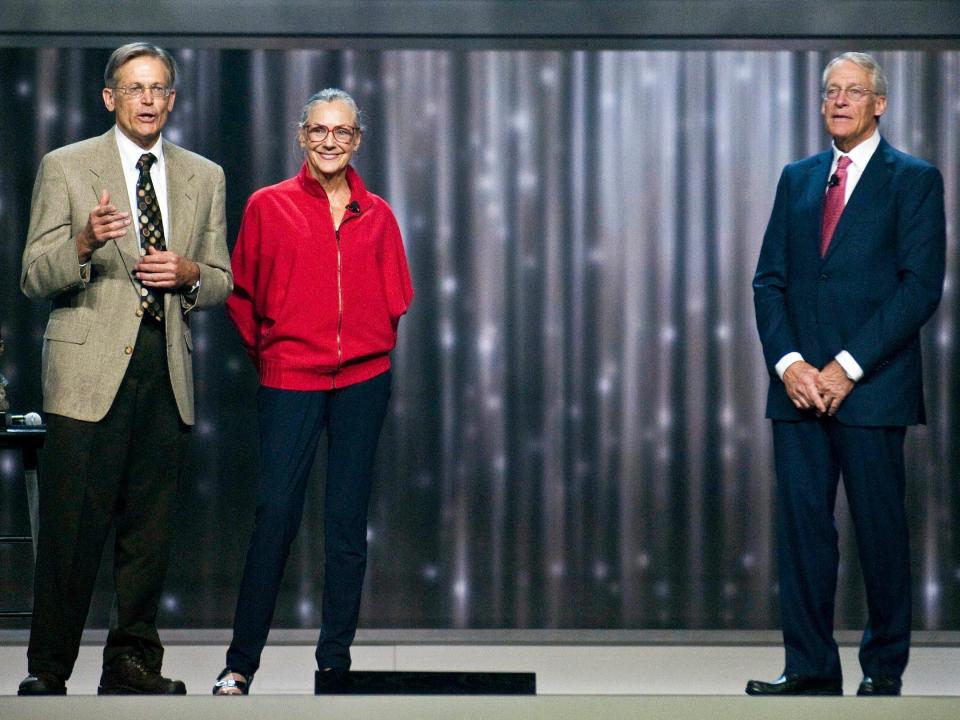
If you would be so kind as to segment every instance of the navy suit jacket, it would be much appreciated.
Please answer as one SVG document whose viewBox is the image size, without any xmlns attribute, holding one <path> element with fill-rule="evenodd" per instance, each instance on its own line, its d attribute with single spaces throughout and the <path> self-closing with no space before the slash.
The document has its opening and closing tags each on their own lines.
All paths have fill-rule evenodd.
<svg viewBox="0 0 960 720">
<path fill-rule="evenodd" d="M 821 220 L 832 155 L 829 150 L 786 166 L 782 172 L 753 283 L 756 320 L 771 381 L 767 399 L 767 418 L 790 421 L 811 418 L 813 411 L 800 411 L 792 404 L 774 366 L 788 352 L 799 351 L 807 362 L 821 369 L 842 349 L 849 352 L 865 372 L 839 409 L 836 418 L 845 424 L 869 426 L 901 426 L 925 422 L 919 330 L 937 308 L 941 296 L 945 269 L 945 231 L 943 179 L 931 164 L 898 151 L 882 139 L 844 209 L 825 258 L 819 254 Z"/>
</svg>

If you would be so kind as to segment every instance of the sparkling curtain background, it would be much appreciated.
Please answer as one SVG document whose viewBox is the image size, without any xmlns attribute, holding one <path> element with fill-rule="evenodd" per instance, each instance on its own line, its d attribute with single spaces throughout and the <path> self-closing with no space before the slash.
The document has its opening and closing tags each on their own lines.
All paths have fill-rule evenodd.
<svg viewBox="0 0 960 720">
<path fill-rule="evenodd" d="M 831 52 L 203 51 L 174 49 L 183 72 L 166 136 L 222 164 L 227 172 L 231 246 L 250 192 L 295 173 L 301 160 L 293 137 L 302 102 L 316 89 L 335 84 L 355 94 L 369 125 L 356 163 L 370 188 L 391 202 L 403 232 L 418 297 L 401 327 L 391 414 L 383 433 L 369 532 L 370 558 L 361 622 L 366 627 L 770 628 L 779 625 L 773 540 L 773 481 L 770 430 L 762 415 L 766 378 L 754 325 L 750 282 L 782 165 L 828 146 L 819 115 L 819 75 Z M 943 305 L 924 333 L 929 425 L 907 434 L 917 628 L 960 630 L 960 543 L 954 530 L 958 501 L 956 301 L 956 223 L 960 175 L 960 52 L 879 52 L 892 88 L 881 131 L 896 147 L 936 162 L 946 178 L 949 262 Z M 254 374 L 224 313 L 216 310 L 193 317 L 199 412 L 161 624 L 170 627 L 229 627 L 252 518 L 255 455 Z M 9 349 L 0 366 L 9 379 L 15 411 L 40 409 L 39 358 L 47 307 L 21 297 L 17 285 L 33 180 L 40 157 L 51 148 L 105 131 L 111 122 L 99 99 L 107 50 L 1 49 L 0 54 L 0 320 Z M 304 520 L 288 569 L 275 627 L 317 626 L 321 588 L 322 451 Z M 839 626 L 861 627 L 865 613 L 855 548 L 842 494 Z M 23 529 L 26 515 L 18 458 L 5 451 L 0 459 L 0 529 Z M 23 548 L 0 548 L 0 603 L 28 603 L 30 571 Z M 105 626 L 110 601 L 109 581 L 103 576 L 90 623 Z"/>
</svg>

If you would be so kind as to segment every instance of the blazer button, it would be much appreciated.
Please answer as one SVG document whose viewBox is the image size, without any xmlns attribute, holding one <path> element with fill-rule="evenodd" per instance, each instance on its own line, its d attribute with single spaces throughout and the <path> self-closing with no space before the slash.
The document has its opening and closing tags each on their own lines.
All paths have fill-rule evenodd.
<svg viewBox="0 0 960 720">
<path fill-rule="evenodd" d="M 139 306 L 135 312 L 136 317 L 142 317 L 143 313 L 143 311 Z"/>
<path fill-rule="evenodd" d="M 128 345 L 124 349 L 124 353 L 128 355 L 131 355 L 133 351 L 132 347 Z"/>
</svg>

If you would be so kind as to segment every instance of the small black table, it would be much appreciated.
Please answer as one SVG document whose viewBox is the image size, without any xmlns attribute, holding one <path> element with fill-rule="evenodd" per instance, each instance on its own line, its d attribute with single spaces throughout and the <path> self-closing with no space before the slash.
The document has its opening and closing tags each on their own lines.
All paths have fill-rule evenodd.
<svg viewBox="0 0 960 720">
<path fill-rule="evenodd" d="M 11 449 L 21 451 L 28 506 L 31 535 L 0 535 L 0 543 L 30 543 L 35 557 L 37 545 L 38 521 L 38 493 L 39 471 L 38 450 L 44 445 L 46 428 L 42 426 L 18 426 L 0 428 L 0 450 Z M 27 618 L 31 616 L 30 611 L 0 611 L 0 619 Z"/>
</svg>

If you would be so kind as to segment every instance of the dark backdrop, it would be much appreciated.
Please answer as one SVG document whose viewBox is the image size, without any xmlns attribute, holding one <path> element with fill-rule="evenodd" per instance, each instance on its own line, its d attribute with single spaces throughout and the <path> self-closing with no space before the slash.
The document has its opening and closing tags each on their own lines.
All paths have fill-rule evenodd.
<svg viewBox="0 0 960 720">
<path fill-rule="evenodd" d="M 245 200 L 254 189 L 293 174 L 300 163 L 293 135 L 301 104 L 315 89 L 337 84 L 354 94 L 370 121 L 357 164 L 369 187 L 391 202 L 403 231 L 418 297 L 401 326 L 392 409 L 382 440 L 369 532 L 370 560 L 361 624 L 368 627 L 768 628 L 778 624 L 772 519 L 773 477 L 768 423 L 762 419 L 766 377 L 753 324 L 750 282 L 779 171 L 785 163 L 827 147 L 818 112 L 819 72 L 833 51 L 719 50 L 219 50 L 171 44 L 183 71 L 166 136 L 223 164 L 228 178 L 228 240 L 232 244 Z M 956 226 L 960 165 L 960 52 L 901 50 L 879 52 L 892 86 L 882 132 L 895 146 L 936 162 L 946 179 L 949 236 L 948 275 L 944 302 L 924 334 L 930 425 L 909 432 L 908 466 L 918 628 L 960 630 L 960 542 L 953 531 L 957 475 Z M 255 376 L 222 310 L 193 318 L 199 415 L 161 623 L 172 628 L 229 626 L 252 516 Z M 105 131 L 111 122 L 99 98 L 106 48 L 0 48 L 0 319 L 9 350 L 0 363 L 17 410 L 39 409 L 39 357 L 47 307 L 20 296 L 17 285 L 33 179 L 40 157 L 52 148 Z M 317 626 L 321 577 L 321 459 L 278 609 L 277 627 Z M 849 522 L 841 499 L 840 624 L 858 628 L 865 617 Z M 23 525 L 22 485 L 16 457 L 0 457 L 0 528 Z M 2 597 L 28 599 L 29 568 L 14 549 L 0 550 Z M 110 582 L 103 577 L 91 623 L 106 623 Z"/>
</svg>

